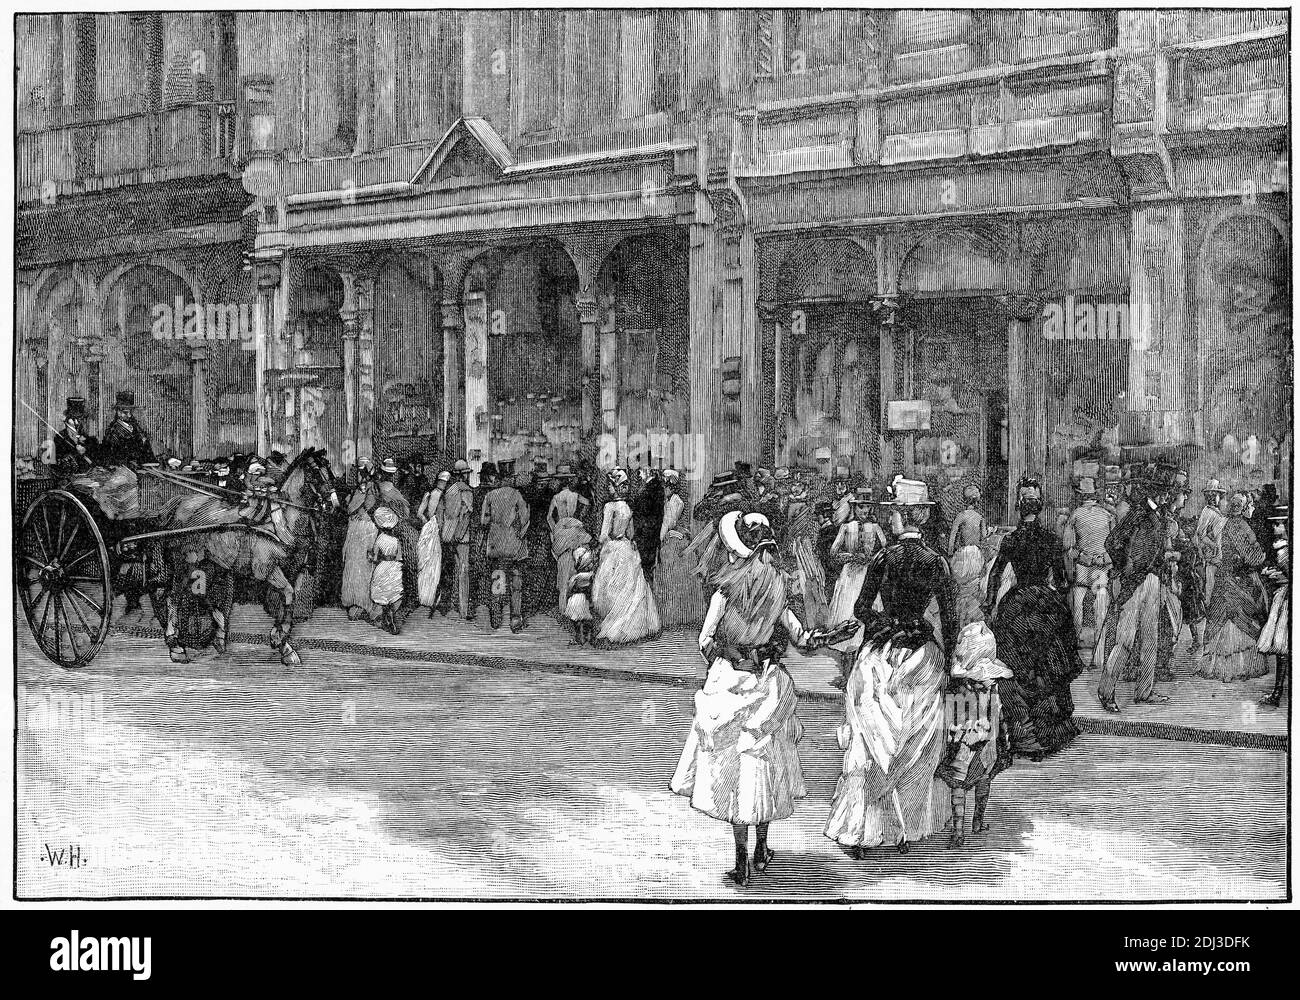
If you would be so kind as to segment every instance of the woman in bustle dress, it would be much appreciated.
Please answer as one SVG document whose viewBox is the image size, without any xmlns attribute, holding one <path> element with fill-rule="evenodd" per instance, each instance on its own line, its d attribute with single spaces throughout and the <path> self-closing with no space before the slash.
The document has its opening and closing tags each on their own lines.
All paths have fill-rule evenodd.
<svg viewBox="0 0 1300 1000">
<path fill-rule="evenodd" d="M 370 596 L 370 587 L 373 570 L 369 555 L 378 531 L 371 514 L 379 505 L 379 491 L 370 473 L 371 463 L 367 457 L 358 461 L 358 482 L 348 504 L 349 519 L 343 554 L 344 565 L 341 589 L 341 603 L 351 620 L 372 619 L 378 610 Z"/>
<path fill-rule="evenodd" d="M 1269 612 L 1269 603 L 1260 571 L 1266 564 L 1268 555 L 1259 543 L 1257 535 L 1246 515 L 1249 504 L 1246 493 L 1238 492 L 1231 497 L 1226 521 L 1220 535 L 1220 563 L 1207 607 L 1204 651 L 1192 671 L 1201 676 L 1225 681 L 1258 677 L 1268 673 L 1268 658 L 1258 650 L 1258 641 Z"/>
<path fill-rule="evenodd" d="M 420 605 L 429 609 L 429 617 L 433 617 L 436 605 L 442 565 L 442 548 L 439 523 L 436 516 L 443 494 L 451 479 L 451 472 L 444 471 L 438 474 L 434 487 L 425 494 L 420 503 L 417 513 L 418 519 L 422 521 L 418 542 L 418 599 Z"/>
<path fill-rule="evenodd" d="M 881 505 L 890 511 L 893 542 L 874 554 L 857 600 L 857 618 L 863 623 L 862 638 L 845 686 L 846 721 L 837 734 L 843 751 L 842 772 L 834 793 L 825 835 L 859 857 L 864 849 L 894 843 L 900 851 L 942 829 L 950 807 L 949 789 L 935 777 L 945 745 L 943 696 L 947 681 L 945 663 L 956 640 L 955 594 L 946 559 L 923 541 L 920 529 L 932 509 L 926 483 L 897 476 Z M 924 613 L 932 600 L 937 600 L 943 636 L 937 637 Z M 871 610 L 878 595 L 884 612 Z"/>
<path fill-rule="evenodd" d="M 1015 676 L 999 683 L 1004 715 L 1013 753 L 1037 761 L 1070 743 L 1078 733 L 1070 684 L 1082 672 L 1072 611 L 1067 598 L 1070 586 L 1060 537 L 1039 522 L 1042 509 L 1041 489 L 1036 480 L 1025 478 L 1018 487 L 1021 524 L 1003 540 L 990 573 L 985 610 L 995 636 L 999 655 Z M 1004 570 L 1009 564 L 1017 582 L 993 608 Z"/>
<path fill-rule="evenodd" d="M 629 477 L 625 469 L 615 469 L 609 474 L 615 497 L 604 505 L 600 535 L 599 561 L 593 584 L 592 602 L 600 623 L 596 638 L 612 644 L 628 644 L 660 632 L 660 620 L 653 594 L 643 571 L 635 539 L 631 508 L 627 502 Z"/>
<path fill-rule="evenodd" d="M 803 731 L 796 714 L 797 700 L 794 682 L 780 661 L 789 641 L 804 649 L 820 645 L 827 637 L 802 625 L 788 606 L 784 574 L 775 563 L 775 542 L 766 516 L 733 511 L 721 517 L 717 529 L 729 563 L 720 571 L 699 638 L 700 649 L 709 667 L 705 685 L 695 696 L 695 718 L 670 786 L 672 792 L 689 797 L 693 808 L 732 826 L 736 862 L 725 877 L 742 886 L 750 880 L 749 827 L 756 828 L 751 870 L 762 875 L 775 857 L 767 842 L 769 823 L 792 816 L 795 800 L 806 794 L 796 745 Z"/>
<path fill-rule="evenodd" d="M 667 626 L 699 623 L 703 620 L 707 607 L 699 579 L 696 574 L 694 561 L 687 551 L 690 541 L 685 501 L 681 494 L 680 475 L 675 469 L 665 469 L 661 477 L 667 494 L 664 503 L 657 568 L 652 588 L 662 625 Z"/>
</svg>

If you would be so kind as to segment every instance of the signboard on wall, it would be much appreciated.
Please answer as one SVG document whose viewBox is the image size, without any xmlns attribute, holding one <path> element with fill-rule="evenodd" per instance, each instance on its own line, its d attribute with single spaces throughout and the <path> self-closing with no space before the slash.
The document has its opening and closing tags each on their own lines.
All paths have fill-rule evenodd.
<svg viewBox="0 0 1300 1000">
<path fill-rule="evenodd" d="M 893 400 L 888 403 L 888 429 L 892 431 L 914 431 L 930 429 L 931 413 L 931 401 L 923 400 Z"/>
</svg>

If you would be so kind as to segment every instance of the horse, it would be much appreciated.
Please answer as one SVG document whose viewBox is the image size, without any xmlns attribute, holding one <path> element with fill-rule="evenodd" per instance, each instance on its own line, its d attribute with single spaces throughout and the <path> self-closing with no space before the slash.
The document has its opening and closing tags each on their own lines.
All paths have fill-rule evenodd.
<svg viewBox="0 0 1300 1000">
<path fill-rule="evenodd" d="M 184 594 L 205 592 L 216 628 L 211 644 L 218 653 L 226 652 L 233 603 L 235 577 L 250 578 L 268 587 L 266 606 L 274 621 L 267 638 L 285 666 L 298 667 L 302 662 L 291 639 L 296 581 L 307 571 L 316 545 L 319 520 L 339 509 L 338 486 L 323 449 L 307 448 L 287 467 L 278 490 L 269 500 L 270 515 L 266 522 L 249 527 L 237 504 L 205 495 L 172 498 L 163 510 L 158 527 L 166 530 L 231 524 L 228 530 L 215 529 L 174 538 L 164 545 L 166 563 L 170 567 L 169 582 L 154 592 L 155 612 L 165 608 L 165 615 L 158 615 L 173 662 L 188 663 L 189 657 L 179 631 L 179 610 Z M 203 567 L 215 567 L 213 574 Z"/>
</svg>

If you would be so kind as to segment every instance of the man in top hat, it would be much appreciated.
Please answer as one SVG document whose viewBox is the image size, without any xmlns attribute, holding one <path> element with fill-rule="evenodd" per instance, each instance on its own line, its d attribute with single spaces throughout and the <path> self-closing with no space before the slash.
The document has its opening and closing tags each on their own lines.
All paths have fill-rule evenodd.
<svg viewBox="0 0 1300 1000">
<path fill-rule="evenodd" d="M 474 506 L 474 490 L 469 484 L 471 467 L 465 459 L 457 459 L 451 469 L 451 481 L 440 500 L 436 515 L 440 528 L 443 564 L 439 585 L 438 609 L 444 616 L 448 613 L 454 591 L 461 616 L 467 620 L 475 620 L 475 606 L 471 576 L 471 522 Z"/>
<path fill-rule="evenodd" d="M 659 473 L 647 465 L 636 470 L 629 503 L 633 517 L 634 541 L 640 558 L 642 571 L 648 581 L 653 581 L 660 545 L 660 531 L 666 499 L 666 491 Z"/>
<path fill-rule="evenodd" d="M 85 433 L 88 417 L 85 398 L 77 396 L 67 398 L 64 419 L 64 426 L 54 437 L 55 464 L 63 471 L 72 473 L 85 471 L 93 466 L 98 448 L 98 443 Z"/>
<path fill-rule="evenodd" d="M 726 552 L 717 530 L 719 519 L 733 510 L 751 513 L 751 502 L 739 477 L 732 471 L 715 476 L 693 513 L 694 519 L 704 523 L 685 550 L 696 560 L 696 574 L 699 578 L 706 600 L 716 585 L 716 573 L 726 562 Z"/>
<path fill-rule="evenodd" d="M 1111 561 L 1106 549 L 1106 542 L 1115 525 L 1112 515 L 1101 505 L 1095 477 L 1080 477 L 1074 486 L 1079 505 L 1069 515 L 1065 525 L 1063 541 L 1067 569 L 1072 580 L 1071 606 L 1081 659 L 1086 664 L 1091 663 L 1099 629 L 1105 621 L 1109 602 L 1109 578 Z M 1085 629 L 1086 609 L 1091 601 L 1093 614 L 1093 628 Z"/>
<path fill-rule="evenodd" d="M 1217 570 L 1221 563 L 1223 530 L 1226 523 L 1226 492 L 1217 478 L 1210 478 L 1203 491 L 1204 505 L 1197 519 L 1193 539 L 1195 594 L 1187 606 L 1197 651 L 1203 646 L 1206 623 L 1206 612 L 1214 587 Z"/>
<path fill-rule="evenodd" d="M 1162 511 L 1174 482 L 1153 464 L 1130 482 L 1131 510 L 1109 535 L 1105 548 L 1111 560 L 1114 597 L 1097 640 L 1093 662 L 1103 667 L 1097 696 L 1106 712 L 1120 713 L 1114 696 L 1120 675 L 1135 651 L 1138 659 L 1134 702 L 1164 703 L 1170 699 L 1154 690 L 1159 654 L 1160 617 L 1163 603 L 1161 583 L 1167 552 L 1167 525 Z"/>
<path fill-rule="evenodd" d="M 511 631 L 517 633 L 524 627 L 523 612 L 523 564 L 529 554 L 526 538 L 530 522 L 529 508 L 522 495 L 514 485 L 514 459 L 497 462 L 499 484 L 492 487 L 484 497 L 480 519 L 485 530 L 484 551 L 490 573 L 489 620 L 493 629 L 500 628 L 503 599 L 509 592 L 511 613 Z"/>
<path fill-rule="evenodd" d="M 136 419 L 134 391 L 124 389 L 116 394 L 114 419 L 105 432 L 102 447 L 104 465 L 141 465 L 154 462 L 155 458 L 147 433 L 139 425 Z"/>
</svg>

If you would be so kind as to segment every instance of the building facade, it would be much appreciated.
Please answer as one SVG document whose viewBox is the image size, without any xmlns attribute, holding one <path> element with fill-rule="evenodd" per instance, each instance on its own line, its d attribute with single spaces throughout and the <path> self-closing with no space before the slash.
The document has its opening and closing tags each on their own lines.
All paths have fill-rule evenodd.
<svg viewBox="0 0 1300 1000">
<path fill-rule="evenodd" d="M 1286 11 L 716 10 L 316 11 L 312 12 L 33 16 L 19 19 L 19 383 L 34 413 L 18 410 L 19 450 L 39 444 L 65 395 L 84 394 L 100 409 L 123 384 L 150 398 L 147 414 L 177 454 L 325 446 L 341 470 L 363 456 L 533 460 L 678 465 L 701 485 L 736 459 L 853 470 L 876 481 L 904 471 L 951 489 L 976 480 L 995 519 L 1007 516 L 1018 477 L 1036 471 L 1061 492 L 1082 463 L 1174 450 L 1193 472 L 1239 483 L 1289 481 L 1291 445 L 1287 20 Z M 158 336 L 159 304 L 194 315 L 188 336 Z"/>
</svg>

